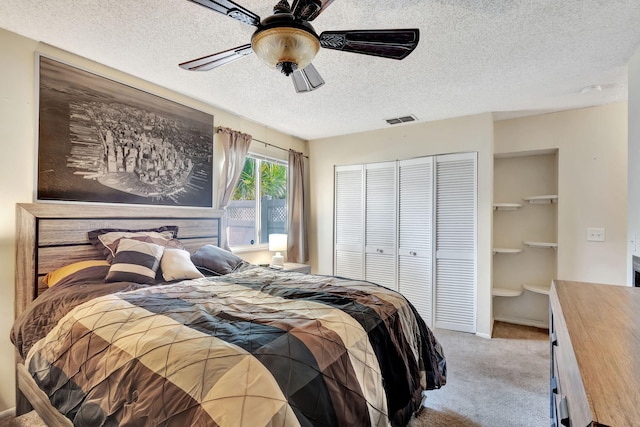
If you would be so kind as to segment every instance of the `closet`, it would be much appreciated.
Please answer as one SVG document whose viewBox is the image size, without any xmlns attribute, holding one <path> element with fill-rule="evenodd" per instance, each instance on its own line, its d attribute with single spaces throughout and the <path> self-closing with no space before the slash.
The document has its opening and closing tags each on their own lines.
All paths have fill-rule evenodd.
<svg viewBox="0 0 640 427">
<path fill-rule="evenodd" d="M 493 320 L 544 328 L 548 327 L 549 288 L 557 270 L 557 223 L 558 181 L 557 150 L 531 153 L 505 154 L 494 157 L 493 272 Z"/>
<path fill-rule="evenodd" d="M 414 306 L 429 326 L 475 333 L 476 303 L 476 229 L 477 189 L 476 153 L 461 153 L 448 155 L 424 157 L 399 161 L 335 167 L 334 275 L 342 277 L 371 281 L 401 292 Z"/>
<path fill-rule="evenodd" d="M 397 289 L 396 278 L 396 237 L 397 209 L 396 205 L 397 179 L 397 174 L 395 162 L 364 165 L 365 181 L 364 185 L 365 193 L 364 201 L 365 205 L 364 212 L 365 221 L 364 226 L 365 241 L 364 279 L 393 289 Z"/>
</svg>

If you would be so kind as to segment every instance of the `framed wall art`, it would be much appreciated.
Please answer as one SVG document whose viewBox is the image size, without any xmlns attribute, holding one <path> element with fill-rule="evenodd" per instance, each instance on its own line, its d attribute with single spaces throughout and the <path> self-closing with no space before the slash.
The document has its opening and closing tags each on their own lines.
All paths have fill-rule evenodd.
<svg viewBox="0 0 640 427">
<path fill-rule="evenodd" d="M 37 200 L 116 203 L 203 207 L 211 207 L 213 194 L 213 116 L 127 85 L 38 54 L 39 87 L 38 106 Z"/>
</svg>

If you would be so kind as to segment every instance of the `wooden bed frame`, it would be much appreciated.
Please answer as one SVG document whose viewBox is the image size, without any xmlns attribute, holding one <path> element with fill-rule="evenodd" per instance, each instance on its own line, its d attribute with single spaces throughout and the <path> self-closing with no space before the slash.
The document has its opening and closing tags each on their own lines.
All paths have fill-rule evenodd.
<svg viewBox="0 0 640 427">
<path fill-rule="evenodd" d="M 16 258 L 15 281 L 15 317 L 19 316 L 36 297 L 47 289 L 42 280 L 47 273 L 67 264 L 80 260 L 104 259 L 103 255 L 88 242 L 87 231 L 104 228 L 141 229 L 152 228 L 164 225 L 177 225 L 179 229 L 178 237 L 185 247 L 192 252 L 206 244 L 220 245 L 222 211 L 205 208 L 181 208 L 175 207 L 34 203 L 16 205 Z M 37 386 L 26 369 L 20 356 L 16 350 L 16 414 L 20 415 L 35 409 L 48 426 L 71 426 L 72 422 L 50 405 L 48 398 Z"/>
</svg>

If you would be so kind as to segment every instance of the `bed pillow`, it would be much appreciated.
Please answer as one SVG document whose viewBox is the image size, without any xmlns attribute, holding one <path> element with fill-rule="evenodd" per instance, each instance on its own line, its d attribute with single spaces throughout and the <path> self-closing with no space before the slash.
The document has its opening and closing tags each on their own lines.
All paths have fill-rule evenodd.
<svg viewBox="0 0 640 427">
<path fill-rule="evenodd" d="M 109 229 L 111 228 L 93 230 L 88 232 L 87 236 L 92 245 L 102 252 L 107 261 L 111 263 L 116 253 L 120 239 L 124 238 L 154 243 L 166 247 L 170 247 L 184 249 L 184 248 L 177 238 L 178 230 L 178 226 L 163 226 L 158 228 L 134 230 L 122 229 Z"/>
<path fill-rule="evenodd" d="M 191 260 L 190 253 L 186 250 L 171 248 L 166 248 L 163 253 L 160 266 L 164 280 L 168 281 L 201 278 L 205 276 L 199 271 Z"/>
<path fill-rule="evenodd" d="M 213 245 L 205 245 L 199 249 L 195 253 L 191 255 L 191 260 L 198 269 L 206 275 L 224 275 L 232 272 L 239 268 L 240 266 L 245 264 L 245 261 L 228 251 Z"/>
<path fill-rule="evenodd" d="M 48 273 L 43 279 L 43 283 L 49 287 L 51 287 L 61 282 L 76 281 L 79 283 L 84 282 L 100 280 L 104 280 L 109 270 L 109 263 L 105 260 L 88 260 L 86 261 L 81 261 L 69 264 Z"/>
<path fill-rule="evenodd" d="M 151 284 L 155 283 L 156 273 L 160 265 L 160 263 L 165 247 L 157 244 L 126 238 L 121 238 L 106 278 L 106 282 L 130 282 Z"/>
</svg>

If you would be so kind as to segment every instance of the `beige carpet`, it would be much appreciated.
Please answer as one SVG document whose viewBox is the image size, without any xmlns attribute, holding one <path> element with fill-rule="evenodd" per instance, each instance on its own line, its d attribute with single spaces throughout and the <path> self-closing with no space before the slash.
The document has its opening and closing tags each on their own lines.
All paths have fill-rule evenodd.
<svg viewBox="0 0 640 427">
<path fill-rule="evenodd" d="M 46 426 L 37 414 L 33 411 L 26 414 L 16 418 L 13 418 L 0 420 L 0 427 L 44 427 Z"/>
<path fill-rule="evenodd" d="M 427 393 L 426 407 L 409 423 L 409 427 L 536 427 L 549 425 L 548 378 L 549 373 L 548 338 L 546 330 L 499 323 L 495 323 L 493 340 L 485 339 L 469 334 L 443 330 L 434 330 L 435 334 L 442 344 L 448 361 L 448 383 L 444 388 Z M 34 411 L 14 419 L 0 420 L 0 427 L 37 427 L 45 426 Z"/>
<path fill-rule="evenodd" d="M 431 427 L 435 426 L 460 427 L 488 426 L 495 427 L 536 427 L 549 425 L 549 346 L 547 330 L 496 322 L 493 339 L 489 340 L 472 335 L 444 330 L 435 330 L 434 333 L 443 345 L 448 364 L 448 382 L 442 389 L 427 392 L 426 408 L 410 423 L 408 427 Z"/>
</svg>

